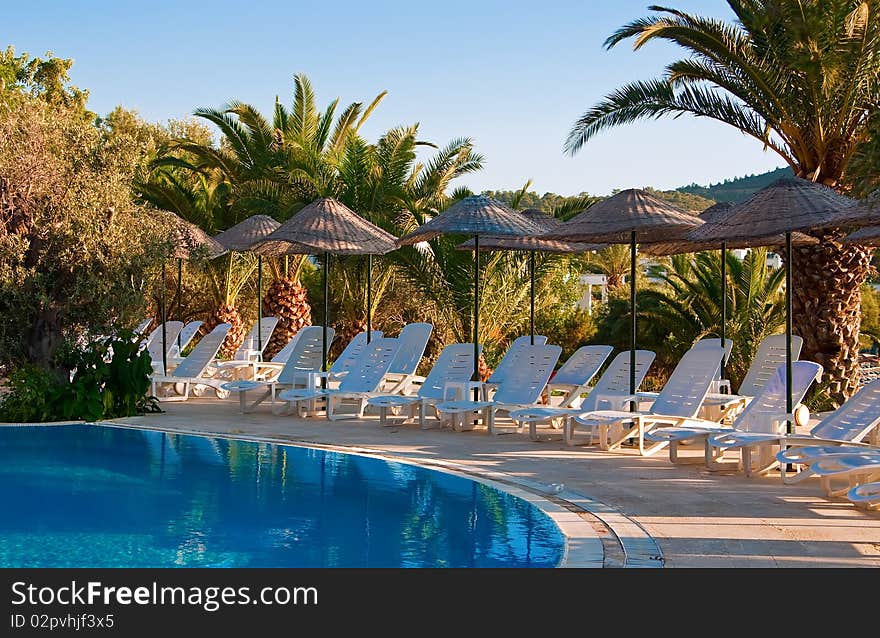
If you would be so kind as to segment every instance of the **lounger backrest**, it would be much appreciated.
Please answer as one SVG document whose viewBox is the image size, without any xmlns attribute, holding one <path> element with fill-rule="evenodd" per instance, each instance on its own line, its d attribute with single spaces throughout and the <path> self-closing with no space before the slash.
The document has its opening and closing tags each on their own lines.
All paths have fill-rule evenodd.
<svg viewBox="0 0 880 638">
<path fill-rule="evenodd" d="M 260 322 L 255 322 L 241 345 L 235 353 L 234 359 L 239 360 L 247 360 L 250 356 L 252 352 L 263 352 L 278 322 L 278 318 L 271 316 L 261 318 Z"/>
<path fill-rule="evenodd" d="M 172 352 L 172 347 L 176 345 L 177 336 L 181 331 L 184 326 L 182 322 L 178 321 L 169 321 L 165 323 L 165 344 L 166 355 L 170 357 Z M 152 338 L 148 346 L 148 351 L 153 362 L 162 362 L 163 339 L 162 334 L 162 324 L 153 332 L 157 332 L 157 336 Z"/>
<path fill-rule="evenodd" d="M 649 410 L 654 414 L 683 417 L 695 417 L 718 374 L 723 354 L 721 348 L 699 347 L 690 349 L 684 354 Z"/>
<path fill-rule="evenodd" d="M 357 365 L 350 370 L 342 379 L 339 386 L 339 392 L 377 392 L 397 353 L 400 345 L 399 339 L 383 337 L 378 339 L 373 339 L 370 344 L 365 344 Z"/>
<path fill-rule="evenodd" d="M 552 378 L 551 385 L 572 385 L 577 386 L 586 384 L 597 374 L 613 350 L 613 346 L 607 345 L 589 345 L 580 348 L 572 354 Z"/>
<path fill-rule="evenodd" d="M 880 422 L 880 378 L 867 384 L 860 389 L 841 406 L 823 419 L 811 430 L 810 434 L 815 437 L 850 442 L 859 442 L 869 434 Z"/>
<path fill-rule="evenodd" d="M 703 338 L 693 344 L 692 349 L 709 348 L 721 348 L 721 338 Z M 731 354 L 733 346 L 733 339 L 725 339 L 724 346 L 724 363 L 727 363 Z"/>
<path fill-rule="evenodd" d="M 179 349 L 181 351 L 187 347 L 204 323 L 201 321 L 192 321 L 187 323 L 181 331 L 179 337 Z"/>
<path fill-rule="evenodd" d="M 355 335 L 332 365 L 329 371 L 334 375 L 340 375 L 347 372 L 357 365 L 360 354 L 362 350 L 367 343 L 366 332 L 362 332 Z M 371 336 L 371 340 L 375 340 L 383 336 L 382 331 L 372 331 Z"/>
<path fill-rule="evenodd" d="M 527 345 L 522 347 L 518 356 L 517 365 L 510 370 L 492 398 L 494 402 L 505 404 L 527 405 L 536 403 L 540 397 L 557 363 L 562 351 L 559 345 Z"/>
<path fill-rule="evenodd" d="M 579 407 L 585 412 L 611 408 L 616 406 L 608 402 L 608 398 L 623 397 L 630 395 L 630 351 L 623 351 L 616 356 Z M 643 381 L 656 355 L 653 351 L 636 350 L 635 381 L 635 388 L 638 389 Z"/>
<path fill-rule="evenodd" d="M 415 373 L 423 355 L 433 329 L 432 325 L 428 323 L 411 323 L 404 326 L 397 338 L 400 344 L 397 355 L 391 365 L 389 372 L 393 374 L 401 374 L 410 375 Z"/>
<path fill-rule="evenodd" d="M 277 379 L 278 384 L 287 385 L 303 384 L 309 373 L 319 372 L 321 368 L 323 355 L 323 326 L 307 326 L 300 329 L 293 348 Z M 333 340 L 335 335 L 334 329 L 327 327 L 328 349 Z"/>
<path fill-rule="evenodd" d="M 285 363 L 288 359 L 294 348 L 298 339 L 303 331 L 300 330 L 290 339 L 286 345 L 281 348 L 270 360 L 274 363 Z"/>
<path fill-rule="evenodd" d="M 209 334 L 202 337 L 192 350 L 173 372 L 173 376 L 184 378 L 196 378 L 202 376 L 208 366 L 216 356 L 231 327 L 230 323 L 220 323 Z"/>
<path fill-rule="evenodd" d="M 777 419 L 787 411 L 786 393 L 786 365 L 782 363 L 758 394 L 751 400 L 743 411 L 735 420 L 734 427 L 738 430 L 756 432 L 774 433 L 778 429 Z M 814 362 L 802 361 L 794 361 L 792 367 L 792 405 L 797 407 L 814 381 L 820 378 L 823 370 L 822 366 Z"/>
<path fill-rule="evenodd" d="M 760 343 L 749 368 L 738 390 L 738 395 L 749 396 L 757 396 L 767 382 L 775 376 L 778 366 L 786 363 L 786 340 L 784 334 L 768 336 Z M 792 335 L 792 360 L 797 361 L 804 341 L 800 336 Z"/>
<path fill-rule="evenodd" d="M 502 383 L 508 371 L 516 367 L 517 358 L 520 352 L 521 348 L 531 345 L 531 338 L 528 334 L 514 339 L 507 351 L 490 376 L 487 381 L 490 383 Z M 547 341 L 547 337 L 542 335 L 534 335 L 534 345 L 545 345 Z"/>
<path fill-rule="evenodd" d="M 146 331 L 148 327 L 152 322 L 152 318 L 148 318 L 139 323 L 132 331 L 137 335 L 143 335 Z"/>
<path fill-rule="evenodd" d="M 421 385 L 417 394 L 420 398 L 436 399 L 440 400 L 444 399 L 444 389 L 447 383 L 454 382 L 465 382 L 472 379 L 474 364 L 474 349 L 472 343 L 458 343 L 448 345 L 443 349 L 424 381 Z M 480 352 L 483 346 L 478 346 Z"/>
</svg>

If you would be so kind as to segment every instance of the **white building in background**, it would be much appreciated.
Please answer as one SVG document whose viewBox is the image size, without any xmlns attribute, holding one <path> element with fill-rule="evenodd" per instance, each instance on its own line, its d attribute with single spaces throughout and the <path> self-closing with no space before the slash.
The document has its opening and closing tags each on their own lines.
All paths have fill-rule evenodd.
<svg viewBox="0 0 880 638">
<path fill-rule="evenodd" d="M 583 293 L 576 303 L 579 310 L 586 310 L 590 316 L 592 313 L 592 289 L 594 285 L 600 286 L 601 294 L 601 303 L 607 302 L 607 277 L 602 274 L 582 274 L 580 277 L 580 284 L 586 288 Z"/>
</svg>

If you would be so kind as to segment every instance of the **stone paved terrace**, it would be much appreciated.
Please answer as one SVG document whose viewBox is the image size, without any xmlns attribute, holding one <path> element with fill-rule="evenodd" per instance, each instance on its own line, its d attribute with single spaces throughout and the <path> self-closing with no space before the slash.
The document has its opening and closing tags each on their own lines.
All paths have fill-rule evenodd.
<svg viewBox="0 0 880 638">
<path fill-rule="evenodd" d="M 458 468 L 481 477 L 513 482 L 544 495 L 571 510 L 583 507 L 579 515 L 603 542 L 605 566 L 726 567 L 880 567 L 880 512 L 859 511 L 847 501 L 825 499 L 815 478 L 796 485 L 783 485 L 778 475 L 750 479 L 732 472 L 710 472 L 701 465 L 672 465 L 664 450 L 654 457 L 642 457 L 632 450 L 605 452 L 589 447 L 566 447 L 557 436 L 536 443 L 516 432 L 492 436 L 481 428 L 468 432 L 421 430 L 414 424 L 381 427 L 376 419 L 328 422 L 323 416 L 304 419 L 273 415 L 267 406 L 260 406 L 255 413 L 241 415 L 236 399 L 195 398 L 185 402 L 161 404 L 165 413 L 117 420 L 127 424 L 151 428 L 363 449 L 386 456 Z M 564 483 L 566 490 L 554 496 L 547 485 Z"/>
</svg>

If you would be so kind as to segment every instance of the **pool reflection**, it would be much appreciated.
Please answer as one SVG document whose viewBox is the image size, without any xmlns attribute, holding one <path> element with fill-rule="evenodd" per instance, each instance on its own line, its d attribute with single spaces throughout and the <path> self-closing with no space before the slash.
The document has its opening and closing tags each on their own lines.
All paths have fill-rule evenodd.
<svg viewBox="0 0 880 638">
<path fill-rule="evenodd" d="M 99 426 L 0 427 L 0 566 L 270 566 L 325 567 L 552 567 L 562 556 L 562 536 L 545 514 L 523 501 L 485 485 L 456 476 L 367 457 L 306 448 Z"/>
</svg>

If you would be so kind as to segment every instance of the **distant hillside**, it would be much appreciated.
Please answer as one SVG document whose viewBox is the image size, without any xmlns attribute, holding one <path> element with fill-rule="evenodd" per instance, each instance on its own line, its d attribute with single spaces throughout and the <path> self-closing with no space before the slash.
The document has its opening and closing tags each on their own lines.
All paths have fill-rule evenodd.
<svg viewBox="0 0 880 638">
<path fill-rule="evenodd" d="M 683 193 L 689 193 L 719 202 L 740 202 L 747 198 L 756 191 L 783 177 L 789 177 L 793 175 L 793 171 L 788 167 L 784 167 L 766 173 L 727 180 L 721 183 L 704 186 L 693 184 L 675 189 Z"/>
<path fill-rule="evenodd" d="M 707 196 L 686 192 L 681 189 L 666 191 L 662 191 L 649 187 L 645 187 L 644 190 L 688 212 L 699 213 L 717 202 Z"/>
</svg>

